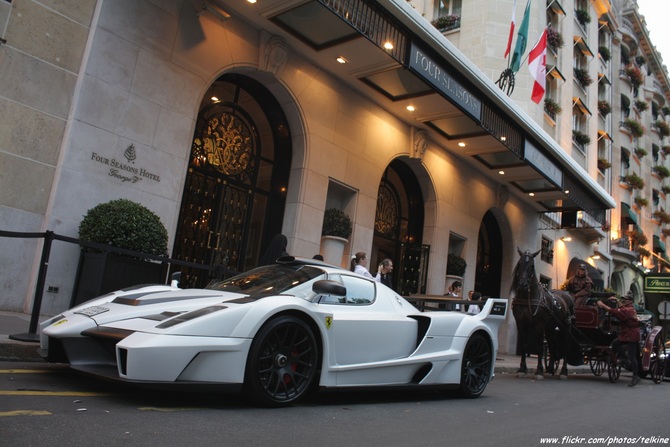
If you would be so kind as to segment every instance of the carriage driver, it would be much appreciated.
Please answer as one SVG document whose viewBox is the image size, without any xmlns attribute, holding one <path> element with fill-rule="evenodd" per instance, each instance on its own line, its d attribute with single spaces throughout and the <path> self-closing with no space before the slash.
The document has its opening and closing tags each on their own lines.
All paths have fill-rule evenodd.
<svg viewBox="0 0 670 447">
<path fill-rule="evenodd" d="M 576 306 L 582 306 L 586 304 L 586 300 L 590 297 L 593 284 L 592 279 L 588 276 L 586 266 L 585 264 L 580 264 L 576 273 L 569 281 L 567 287 L 567 291 L 571 294 Z"/>
<path fill-rule="evenodd" d="M 611 308 L 601 301 L 596 302 L 598 306 L 618 319 L 621 323 L 621 328 L 617 338 L 611 344 L 613 350 L 621 356 L 626 356 L 629 360 L 633 375 L 631 382 L 628 386 L 632 387 L 638 384 L 640 380 L 638 373 L 638 358 L 637 349 L 640 338 L 640 333 L 639 324 L 636 311 L 633 305 L 633 295 L 630 290 L 626 295 L 621 297 L 621 301 L 617 308 Z"/>
</svg>

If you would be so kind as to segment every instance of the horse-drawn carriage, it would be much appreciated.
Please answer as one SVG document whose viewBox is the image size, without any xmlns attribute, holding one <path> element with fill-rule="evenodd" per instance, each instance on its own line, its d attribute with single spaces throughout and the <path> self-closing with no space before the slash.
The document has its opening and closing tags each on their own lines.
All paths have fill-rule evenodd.
<svg viewBox="0 0 670 447">
<path fill-rule="evenodd" d="M 520 259 L 514 271 L 512 290 L 515 296 L 511 307 L 516 320 L 520 340 L 521 354 L 521 362 L 519 372 L 523 374 L 527 373 L 526 358 L 527 353 L 538 354 L 538 362 L 535 376 L 540 379 L 544 374 L 544 370 L 553 375 L 558 369 L 560 361 L 563 358 L 563 365 L 560 371 L 560 377 L 567 377 L 567 364 L 574 366 L 588 364 L 595 375 L 600 376 L 607 370 L 610 381 L 614 382 L 618 381 L 622 367 L 626 364 L 611 347 L 611 343 L 618 335 L 618 320 L 592 305 L 574 307 L 571 298 L 567 292 L 546 290 L 538 281 L 534 266 L 534 258 L 539 252 L 533 254 L 519 251 Z M 662 328 L 658 326 L 652 326 L 650 314 L 637 317 L 640 321 L 641 340 L 638 352 L 638 372 L 640 377 L 650 376 L 656 384 L 662 382 L 666 369 L 666 353 Z M 616 307 L 616 303 L 611 303 L 610 307 Z"/>
<path fill-rule="evenodd" d="M 630 367 L 627 363 L 627 359 L 621 359 L 619 354 L 611 348 L 611 342 L 617 337 L 619 323 L 617 319 L 587 302 L 587 306 L 575 307 L 575 320 L 572 332 L 582 351 L 584 363 L 588 363 L 594 375 L 599 376 L 607 371 L 609 379 L 613 383 L 618 381 L 622 367 Z M 652 326 L 652 315 L 637 315 L 640 326 L 640 339 L 638 353 L 638 375 L 643 378 L 649 375 L 655 383 L 661 383 L 664 377 L 666 357 L 665 346 L 663 342 L 663 332 L 661 326 Z M 616 307 L 616 302 L 610 302 L 609 307 Z"/>
</svg>

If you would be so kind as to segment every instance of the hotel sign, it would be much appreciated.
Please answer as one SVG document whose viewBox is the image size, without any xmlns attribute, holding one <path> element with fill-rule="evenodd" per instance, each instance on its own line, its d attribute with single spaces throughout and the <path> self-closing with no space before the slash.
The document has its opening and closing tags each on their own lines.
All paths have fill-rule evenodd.
<svg viewBox="0 0 670 447">
<path fill-rule="evenodd" d="M 481 101 L 477 98 L 450 75 L 446 69 L 435 62 L 412 43 L 410 51 L 410 58 L 409 67 L 431 85 L 445 95 L 479 123 L 481 120 Z"/>
<path fill-rule="evenodd" d="M 137 157 L 134 145 L 132 144 L 124 151 L 123 156 L 127 161 L 124 161 L 108 157 L 92 151 L 90 160 L 100 164 L 108 168 L 108 176 L 125 183 L 136 183 L 144 179 L 150 180 L 156 182 L 160 182 L 160 175 L 150 171 L 143 167 L 135 166 L 135 162 Z"/>
<path fill-rule="evenodd" d="M 670 276 L 646 276 L 644 279 L 644 293 L 666 293 L 670 294 Z"/>
<path fill-rule="evenodd" d="M 562 171 L 549 159 L 527 140 L 524 149 L 524 159 L 530 163 L 538 172 L 542 174 L 556 185 L 562 188 L 563 180 Z"/>
</svg>

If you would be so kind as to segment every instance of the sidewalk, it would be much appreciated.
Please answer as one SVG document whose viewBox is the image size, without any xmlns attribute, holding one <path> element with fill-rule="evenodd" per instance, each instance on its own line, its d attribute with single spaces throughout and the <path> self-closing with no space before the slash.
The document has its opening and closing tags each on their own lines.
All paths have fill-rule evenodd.
<svg viewBox="0 0 670 447">
<path fill-rule="evenodd" d="M 28 335 L 30 325 L 31 315 L 21 313 L 7 312 L 0 311 L 0 361 L 32 361 L 41 362 L 45 361 L 38 354 L 39 343 L 19 341 L 10 338 L 9 336 Z M 498 353 L 495 368 L 496 373 L 505 374 L 516 373 L 520 363 L 520 355 L 504 354 Z M 582 373 L 591 373 L 590 369 L 588 365 L 576 366 L 568 366 L 569 374 Z M 532 357 L 527 360 L 527 365 L 529 369 L 529 374 L 532 374 L 536 366 L 536 357 Z"/>
</svg>

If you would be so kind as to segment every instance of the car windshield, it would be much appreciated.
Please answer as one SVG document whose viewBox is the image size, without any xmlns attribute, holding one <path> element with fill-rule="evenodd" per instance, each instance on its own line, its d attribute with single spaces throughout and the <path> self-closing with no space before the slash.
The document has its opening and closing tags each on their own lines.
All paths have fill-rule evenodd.
<svg viewBox="0 0 670 447">
<path fill-rule="evenodd" d="M 325 272 L 318 267 L 303 265 L 271 265 L 257 268 L 225 280 L 211 283 L 205 288 L 243 294 L 251 296 L 289 293 L 306 298 L 305 293 L 311 293 L 311 287 L 299 287 L 318 278 L 326 278 Z"/>
</svg>

